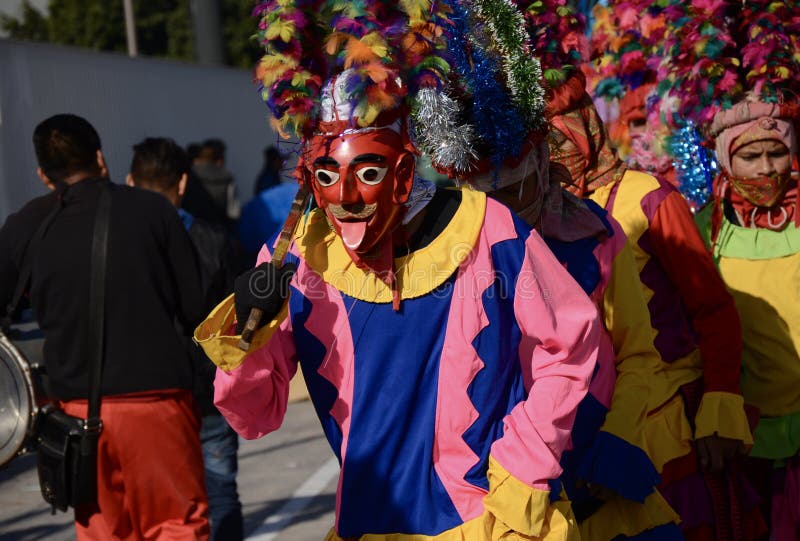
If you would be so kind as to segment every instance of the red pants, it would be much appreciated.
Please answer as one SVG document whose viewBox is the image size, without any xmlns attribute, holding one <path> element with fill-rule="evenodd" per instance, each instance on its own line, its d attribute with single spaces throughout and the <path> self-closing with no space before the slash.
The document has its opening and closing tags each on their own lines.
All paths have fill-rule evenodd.
<svg viewBox="0 0 800 541">
<path fill-rule="evenodd" d="M 208 506 L 204 483 L 204 472 L 199 436 L 199 420 L 189 391 L 168 391 L 157 393 L 103 398 L 101 408 L 103 431 L 99 439 L 98 458 L 98 503 L 74 510 L 77 541 L 138 540 L 207 540 L 209 536 Z M 65 412 L 71 415 L 85 417 L 87 413 L 87 403 L 84 399 L 62 403 Z"/>
</svg>

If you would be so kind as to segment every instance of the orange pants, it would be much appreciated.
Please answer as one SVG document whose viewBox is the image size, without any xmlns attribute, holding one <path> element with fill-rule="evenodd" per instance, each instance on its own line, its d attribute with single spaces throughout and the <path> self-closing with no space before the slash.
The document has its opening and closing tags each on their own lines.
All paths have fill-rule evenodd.
<svg viewBox="0 0 800 541">
<path fill-rule="evenodd" d="M 199 420 L 189 391 L 166 391 L 162 392 L 102 398 L 101 410 L 103 426 L 98 449 L 98 500 L 96 505 L 83 506 L 74 511 L 77 541 L 140 540 L 207 540 L 209 536 L 208 506 L 204 483 L 204 472 L 199 436 Z M 62 403 L 64 411 L 70 415 L 86 417 L 88 404 L 84 399 Z"/>
</svg>

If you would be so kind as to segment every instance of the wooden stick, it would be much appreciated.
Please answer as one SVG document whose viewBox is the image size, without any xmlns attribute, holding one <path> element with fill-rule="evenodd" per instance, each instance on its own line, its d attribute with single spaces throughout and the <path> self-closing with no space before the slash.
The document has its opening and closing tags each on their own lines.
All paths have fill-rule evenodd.
<svg viewBox="0 0 800 541">
<path fill-rule="evenodd" d="M 271 262 L 278 268 L 282 267 L 290 245 L 298 222 L 307 204 L 310 193 L 308 189 L 303 185 L 301 185 L 294 198 L 291 209 L 282 229 L 276 246 L 273 253 Z M 245 324 L 238 346 L 242 351 L 248 351 L 257 327 L 263 315 L 263 310 L 254 307 L 251 310 L 248 318 Z"/>
</svg>

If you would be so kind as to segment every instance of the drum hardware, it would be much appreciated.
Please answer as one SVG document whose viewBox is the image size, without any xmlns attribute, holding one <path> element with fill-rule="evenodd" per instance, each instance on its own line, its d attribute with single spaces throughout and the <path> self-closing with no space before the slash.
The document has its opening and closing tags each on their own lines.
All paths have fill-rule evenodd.
<svg viewBox="0 0 800 541">
<path fill-rule="evenodd" d="M 41 379 L 45 373 L 44 366 L 38 363 L 31 364 L 21 351 L 14 345 L 4 333 L 0 332 L 0 469 L 6 466 L 15 458 L 36 449 L 36 426 L 39 413 L 44 402 L 40 397 L 42 386 Z"/>
</svg>

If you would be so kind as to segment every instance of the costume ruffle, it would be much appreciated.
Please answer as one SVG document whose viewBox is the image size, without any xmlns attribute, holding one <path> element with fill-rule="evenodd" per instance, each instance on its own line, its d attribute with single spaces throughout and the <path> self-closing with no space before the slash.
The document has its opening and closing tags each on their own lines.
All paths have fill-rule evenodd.
<svg viewBox="0 0 800 541">
<path fill-rule="evenodd" d="M 683 541 L 685 538 L 677 524 L 671 523 L 648 530 L 632 536 L 621 537 L 614 541 Z"/>
<path fill-rule="evenodd" d="M 652 529 L 654 536 L 659 526 L 676 524 L 681 520 L 677 514 L 658 491 L 653 491 L 642 504 L 621 498 L 614 498 L 606 502 L 593 514 L 580 524 L 580 531 L 581 539 L 596 541 L 609 541 L 620 536 L 632 537 Z M 681 535 L 675 536 L 675 529 L 671 528 L 658 533 L 663 537 L 653 537 L 653 539 L 682 539 Z"/>
<path fill-rule="evenodd" d="M 451 277 L 459 267 L 471 254 L 482 228 L 486 211 L 486 194 L 463 188 L 461 204 L 445 230 L 426 246 L 406 256 L 395 259 L 397 285 L 402 299 L 416 298 L 430 293 Z M 320 211 L 313 211 L 299 224 L 295 241 L 299 253 L 312 269 L 319 273 L 324 281 L 348 296 L 374 303 L 390 303 L 393 298 L 391 287 L 374 273 L 357 267 L 347 253 L 341 239 L 332 229 L 324 214 Z"/>
<path fill-rule="evenodd" d="M 357 537 L 359 541 L 579 541 L 578 529 L 568 501 L 562 500 L 550 503 L 549 491 L 532 488 L 516 479 L 495 460 L 490 457 L 488 475 L 490 490 L 484 500 L 485 510 L 483 514 L 456 527 L 434 536 L 406 533 L 378 534 L 367 534 Z M 346 541 L 332 530 L 326 536 L 325 541 Z"/>
<path fill-rule="evenodd" d="M 486 532 L 486 512 L 484 515 L 480 516 L 461 525 L 434 536 L 423 535 L 419 534 L 405 534 L 401 533 L 385 534 L 366 534 L 354 539 L 361 541 L 489 541 Z M 332 528 L 325 538 L 325 541 L 345 541 L 345 538 L 340 537 Z M 346 541 L 351 541 L 355 538 L 350 537 Z"/>
<path fill-rule="evenodd" d="M 744 408 L 744 401 L 741 395 L 724 392 L 705 392 L 703 396 L 695 420 L 695 439 L 713 435 L 741 441 L 746 445 L 753 445 L 753 439 Z"/>
<path fill-rule="evenodd" d="M 741 227 L 731 223 L 727 219 L 723 219 L 714 252 L 715 259 L 722 257 L 752 260 L 766 260 L 787 257 L 800 252 L 800 229 L 790 224 L 787 228 L 781 231 L 776 231 L 760 228 L 751 228 Z M 710 228 L 710 217 L 711 211 L 704 210 L 697 218 L 698 228 L 705 229 L 704 234 L 708 239 L 708 232 Z"/>
<path fill-rule="evenodd" d="M 223 370 L 228 371 L 233 370 L 241 365 L 247 353 L 238 347 L 241 336 L 232 334 L 236 321 L 234 302 L 234 296 L 230 295 L 212 310 L 207 318 L 195 329 L 194 338 L 214 364 Z M 256 351 L 268 341 L 288 314 L 288 305 L 286 302 L 277 317 L 255 332 L 250 348 L 251 351 Z"/>
<path fill-rule="evenodd" d="M 536 489 L 515 478 L 498 462 L 490 457 L 487 475 L 489 482 L 489 492 L 484 499 L 484 506 L 489 516 L 484 517 L 487 523 L 487 531 L 491 532 L 488 539 L 492 541 L 506 541 L 525 540 L 532 537 L 548 541 L 565 540 L 579 540 L 577 526 L 568 501 L 560 500 L 551 503 L 549 491 Z"/>
<path fill-rule="evenodd" d="M 564 487 L 570 499 L 580 501 L 590 497 L 586 488 L 577 488 L 585 483 L 598 484 L 610 489 L 626 498 L 642 503 L 654 490 L 661 480 L 659 475 L 645 451 L 616 435 L 601 429 L 607 409 L 589 393 L 579 406 L 572 434 L 573 448 L 564 452 L 561 462 L 564 472 L 559 480 Z M 551 494 L 559 491 L 559 482 L 551 483 Z"/>
<path fill-rule="evenodd" d="M 607 432 L 601 431 L 597 435 L 594 441 L 582 456 L 577 469 L 577 477 L 591 484 L 598 484 L 610 489 L 627 499 L 643 503 L 649 495 L 653 493 L 654 487 L 660 483 L 660 477 L 648 456 L 643 450 Z"/>
</svg>

